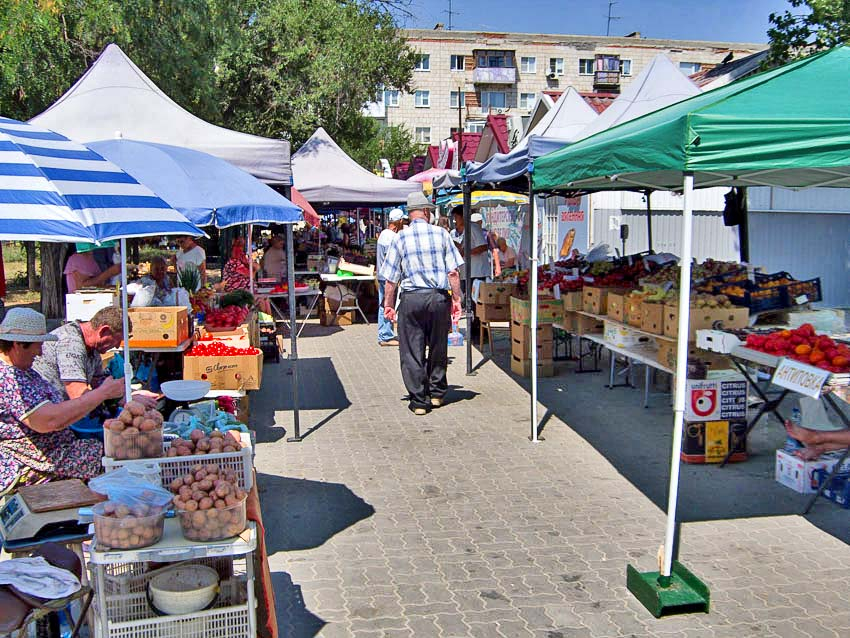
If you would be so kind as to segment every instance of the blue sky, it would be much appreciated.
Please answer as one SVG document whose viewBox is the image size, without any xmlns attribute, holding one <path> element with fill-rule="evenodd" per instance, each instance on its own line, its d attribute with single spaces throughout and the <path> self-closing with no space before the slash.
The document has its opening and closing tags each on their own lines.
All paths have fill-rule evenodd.
<svg viewBox="0 0 850 638">
<path fill-rule="evenodd" d="M 768 17 L 771 12 L 782 12 L 790 6 L 787 0 L 621 0 L 613 6 L 612 14 L 621 18 L 611 23 L 611 35 L 622 35 L 639 30 L 644 37 L 763 43 L 767 41 Z M 454 29 L 594 35 L 605 35 L 608 0 L 452 0 Z M 448 25 L 448 0 L 414 0 L 411 9 L 415 16 L 412 20 L 404 20 L 404 26 L 419 28 L 432 28 L 438 21 Z"/>
</svg>

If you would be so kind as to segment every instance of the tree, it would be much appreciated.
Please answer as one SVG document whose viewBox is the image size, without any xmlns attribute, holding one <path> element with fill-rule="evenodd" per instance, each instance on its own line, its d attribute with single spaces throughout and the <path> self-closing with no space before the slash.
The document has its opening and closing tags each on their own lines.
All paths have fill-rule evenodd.
<svg viewBox="0 0 850 638">
<path fill-rule="evenodd" d="M 768 31 L 770 46 L 769 64 L 774 65 L 782 64 L 792 59 L 820 50 L 831 48 L 850 40 L 850 0 L 788 0 L 793 10 L 801 10 L 797 12 L 786 10 L 783 14 L 771 13 L 769 19 L 772 26 Z"/>
<path fill-rule="evenodd" d="M 411 160 L 413 156 L 423 154 L 423 145 L 415 142 L 409 130 L 403 126 L 382 126 L 371 120 L 371 129 L 365 143 L 354 145 L 346 144 L 344 148 L 354 160 L 370 171 L 374 170 L 376 164 L 379 159 L 386 158 L 392 167 L 400 162 Z"/>
<path fill-rule="evenodd" d="M 238 36 L 226 44 L 219 58 L 218 83 L 224 106 L 224 119 L 227 126 L 269 137 L 290 139 L 297 148 L 321 125 L 346 149 L 359 148 L 375 134 L 372 124 L 360 111 L 381 85 L 408 90 L 414 63 L 414 54 L 397 28 L 392 13 L 379 4 L 358 0 L 252 0 Z"/>
</svg>

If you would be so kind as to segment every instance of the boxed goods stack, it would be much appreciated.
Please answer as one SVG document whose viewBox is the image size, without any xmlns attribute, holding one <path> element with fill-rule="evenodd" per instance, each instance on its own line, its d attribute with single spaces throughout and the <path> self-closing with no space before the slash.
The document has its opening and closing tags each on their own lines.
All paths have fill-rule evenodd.
<svg viewBox="0 0 850 638">
<path fill-rule="evenodd" d="M 187 308 L 183 306 L 164 306 L 162 307 L 150 307 L 130 308 L 128 312 L 133 328 L 129 342 L 130 348 L 156 348 L 177 347 L 189 338 L 189 320 Z"/>
<path fill-rule="evenodd" d="M 515 284 L 500 282 L 480 282 L 475 312 L 479 320 L 483 322 L 505 322 L 510 320 L 510 300 L 516 289 Z"/>
<path fill-rule="evenodd" d="M 731 450 L 730 461 L 742 461 L 747 459 L 746 435 L 747 425 L 746 419 L 748 386 L 746 381 L 734 375 L 719 376 L 712 379 L 688 379 L 686 389 L 686 408 L 681 453 L 681 460 L 687 463 L 721 463 Z"/>
<path fill-rule="evenodd" d="M 531 335 L 530 318 L 531 310 L 530 301 L 512 297 L 510 301 L 511 305 L 511 339 L 512 343 L 511 368 L 514 373 L 527 377 L 531 376 Z M 554 376 L 553 353 L 554 349 L 552 323 L 563 321 L 563 299 L 538 299 L 537 351 L 538 362 L 538 376 Z"/>
</svg>

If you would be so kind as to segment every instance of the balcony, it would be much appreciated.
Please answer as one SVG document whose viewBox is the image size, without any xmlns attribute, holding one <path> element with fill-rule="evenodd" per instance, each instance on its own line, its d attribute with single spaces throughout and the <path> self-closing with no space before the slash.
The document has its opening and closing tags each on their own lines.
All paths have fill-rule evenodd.
<svg viewBox="0 0 850 638">
<path fill-rule="evenodd" d="M 473 82 L 480 84 L 516 84 L 516 67 L 478 67 L 473 70 Z"/>
<path fill-rule="evenodd" d="M 620 71 L 602 71 L 598 70 L 594 72 L 594 89 L 602 89 L 604 88 L 608 89 L 619 88 L 620 84 Z"/>
</svg>

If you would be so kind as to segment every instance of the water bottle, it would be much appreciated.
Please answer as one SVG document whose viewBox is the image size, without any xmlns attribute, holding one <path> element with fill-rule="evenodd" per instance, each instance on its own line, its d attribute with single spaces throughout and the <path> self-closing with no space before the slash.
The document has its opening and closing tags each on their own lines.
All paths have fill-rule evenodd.
<svg viewBox="0 0 850 638">
<path fill-rule="evenodd" d="M 792 454 L 796 451 L 803 448 L 803 444 L 789 435 L 787 435 L 784 450 Z M 790 422 L 797 427 L 801 426 L 802 418 L 800 407 L 796 406 L 792 408 Z"/>
</svg>

